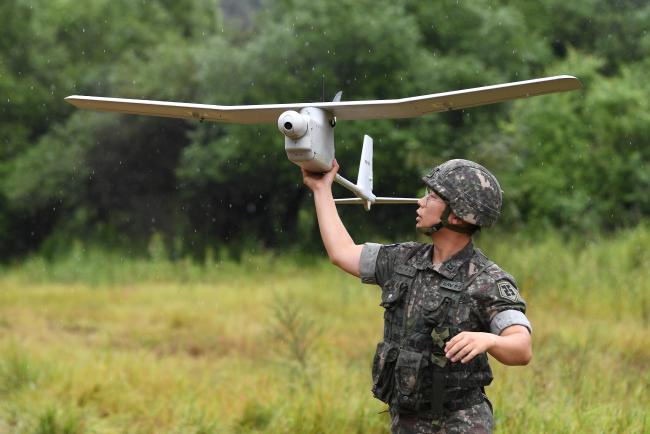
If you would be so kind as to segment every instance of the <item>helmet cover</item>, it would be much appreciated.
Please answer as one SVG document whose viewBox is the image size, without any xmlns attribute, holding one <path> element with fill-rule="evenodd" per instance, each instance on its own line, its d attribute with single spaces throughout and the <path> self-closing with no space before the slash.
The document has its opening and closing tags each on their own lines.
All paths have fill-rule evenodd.
<svg viewBox="0 0 650 434">
<path fill-rule="evenodd" d="M 502 190 L 495 176 L 484 167 L 472 161 L 461 159 L 453 159 L 434 167 L 430 173 L 422 178 L 426 185 L 444 199 L 456 216 L 468 223 L 481 227 L 490 227 L 495 223 L 500 214 L 502 203 Z"/>
</svg>

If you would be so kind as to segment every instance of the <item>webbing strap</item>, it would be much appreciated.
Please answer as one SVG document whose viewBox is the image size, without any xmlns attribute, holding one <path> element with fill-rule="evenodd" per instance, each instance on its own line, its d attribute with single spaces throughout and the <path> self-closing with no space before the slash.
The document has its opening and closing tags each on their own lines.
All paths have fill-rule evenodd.
<svg viewBox="0 0 650 434">
<path fill-rule="evenodd" d="M 480 269 L 475 273 L 465 282 L 462 285 L 454 295 L 456 297 L 451 297 L 447 296 L 443 302 L 443 304 L 440 308 L 441 314 L 437 316 L 436 320 L 439 325 L 445 323 L 459 303 L 460 294 L 468 288 L 476 279 L 484 271 L 489 267 L 495 263 L 489 260 L 479 251 L 480 256 L 486 261 Z M 435 337 L 432 336 L 434 343 L 437 343 Z M 444 342 L 439 346 L 444 348 Z M 434 328 L 432 335 L 435 330 Z"/>
<path fill-rule="evenodd" d="M 445 376 L 444 372 L 440 371 L 433 371 L 432 374 L 432 384 L 431 407 L 431 411 L 435 418 L 436 417 L 442 414 L 444 408 L 445 396 Z"/>
<path fill-rule="evenodd" d="M 474 233 L 476 229 L 473 227 L 466 227 L 458 225 L 451 224 L 448 219 L 448 218 L 451 213 L 451 206 L 447 205 L 441 216 L 441 225 L 451 230 L 459 233 L 470 234 Z"/>
<path fill-rule="evenodd" d="M 487 260 L 487 262 L 474 274 L 465 282 L 461 290 L 462 291 L 463 291 L 469 287 L 481 273 L 491 266 L 494 265 L 494 261 Z"/>
</svg>

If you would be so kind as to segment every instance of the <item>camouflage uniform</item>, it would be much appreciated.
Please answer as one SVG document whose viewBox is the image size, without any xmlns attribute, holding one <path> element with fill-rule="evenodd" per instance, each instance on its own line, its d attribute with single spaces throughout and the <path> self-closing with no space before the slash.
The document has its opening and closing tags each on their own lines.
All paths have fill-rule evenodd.
<svg viewBox="0 0 650 434">
<path fill-rule="evenodd" d="M 403 415 L 391 412 L 391 432 L 399 434 L 426 433 L 434 432 L 448 434 L 463 434 L 467 433 L 478 434 L 487 434 L 492 433 L 493 426 L 492 407 L 486 397 L 484 402 L 466 408 L 451 412 L 440 423 L 435 419 L 424 416 L 414 415 Z"/>
<path fill-rule="evenodd" d="M 517 291 L 514 279 L 489 260 L 469 242 L 467 246 L 443 263 L 434 266 L 432 262 L 433 244 L 410 243 L 383 245 L 365 243 L 361 256 L 360 269 L 362 282 L 380 285 L 382 289 L 382 305 L 385 309 L 384 340 L 378 344 L 373 364 L 373 395 L 390 405 L 392 433 L 458 433 L 462 432 L 487 433 L 492 432 L 492 410 L 483 388 L 493 380 L 486 354 L 480 354 L 467 364 L 453 363 L 444 356 L 444 347 L 446 342 L 461 331 L 491 332 L 497 334 L 510 325 L 518 324 L 531 328 L 525 314 L 525 303 Z"/>
</svg>

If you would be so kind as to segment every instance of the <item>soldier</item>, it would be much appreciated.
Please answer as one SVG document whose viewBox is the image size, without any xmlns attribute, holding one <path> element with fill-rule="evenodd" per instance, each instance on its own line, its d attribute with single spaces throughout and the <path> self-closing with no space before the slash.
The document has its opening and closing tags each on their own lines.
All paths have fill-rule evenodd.
<svg viewBox="0 0 650 434">
<path fill-rule="evenodd" d="M 525 315 L 525 302 L 518 293 L 514 279 L 473 246 L 471 235 L 481 228 L 493 225 L 501 212 L 502 192 L 497 179 L 483 166 L 467 160 L 456 159 L 448 161 L 434 168 L 423 180 L 428 192 L 418 203 L 416 230 L 431 236 L 431 245 L 413 242 L 384 245 L 369 243 L 358 245 L 351 238 L 339 217 L 332 197 L 331 186 L 339 167 L 335 160 L 333 170 L 323 174 L 315 174 L 303 170 L 303 181 L 313 192 L 321 236 L 331 262 L 345 271 L 358 277 L 365 283 L 376 284 L 382 287 L 381 304 L 385 309 L 384 340 L 378 344 L 372 367 L 374 396 L 389 405 L 392 433 L 491 433 L 493 425 L 492 409 L 483 389 L 493 380 L 486 352 L 505 365 L 526 365 L 532 357 L 531 326 Z"/>
</svg>

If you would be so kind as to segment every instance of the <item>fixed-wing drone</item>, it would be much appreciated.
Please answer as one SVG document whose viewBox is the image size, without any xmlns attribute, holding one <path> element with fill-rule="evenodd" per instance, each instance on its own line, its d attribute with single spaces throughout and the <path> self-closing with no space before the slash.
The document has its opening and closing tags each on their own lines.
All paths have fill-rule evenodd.
<svg viewBox="0 0 650 434">
<path fill-rule="evenodd" d="M 335 154 L 333 130 L 338 120 L 410 118 L 430 113 L 454 110 L 490 104 L 514 99 L 580 89 L 580 81 L 575 77 L 563 75 L 550 77 L 393 100 L 373 100 L 341 102 L 341 92 L 337 93 L 332 102 L 258 105 L 226 106 L 130 99 L 108 98 L 85 96 L 70 96 L 64 99 L 79 108 L 123 113 L 241 124 L 272 123 L 277 122 L 278 127 L 285 137 L 285 150 L 290 161 L 312 172 L 325 172 L 331 169 Z M 356 184 L 337 174 L 335 181 L 355 194 L 356 198 L 338 199 L 334 201 L 341 204 L 362 204 L 367 211 L 374 204 L 384 204 L 417 203 L 417 198 L 378 197 L 373 194 L 373 174 L 372 165 L 373 139 L 365 134 L 358 176 Z"/>
</svg>

